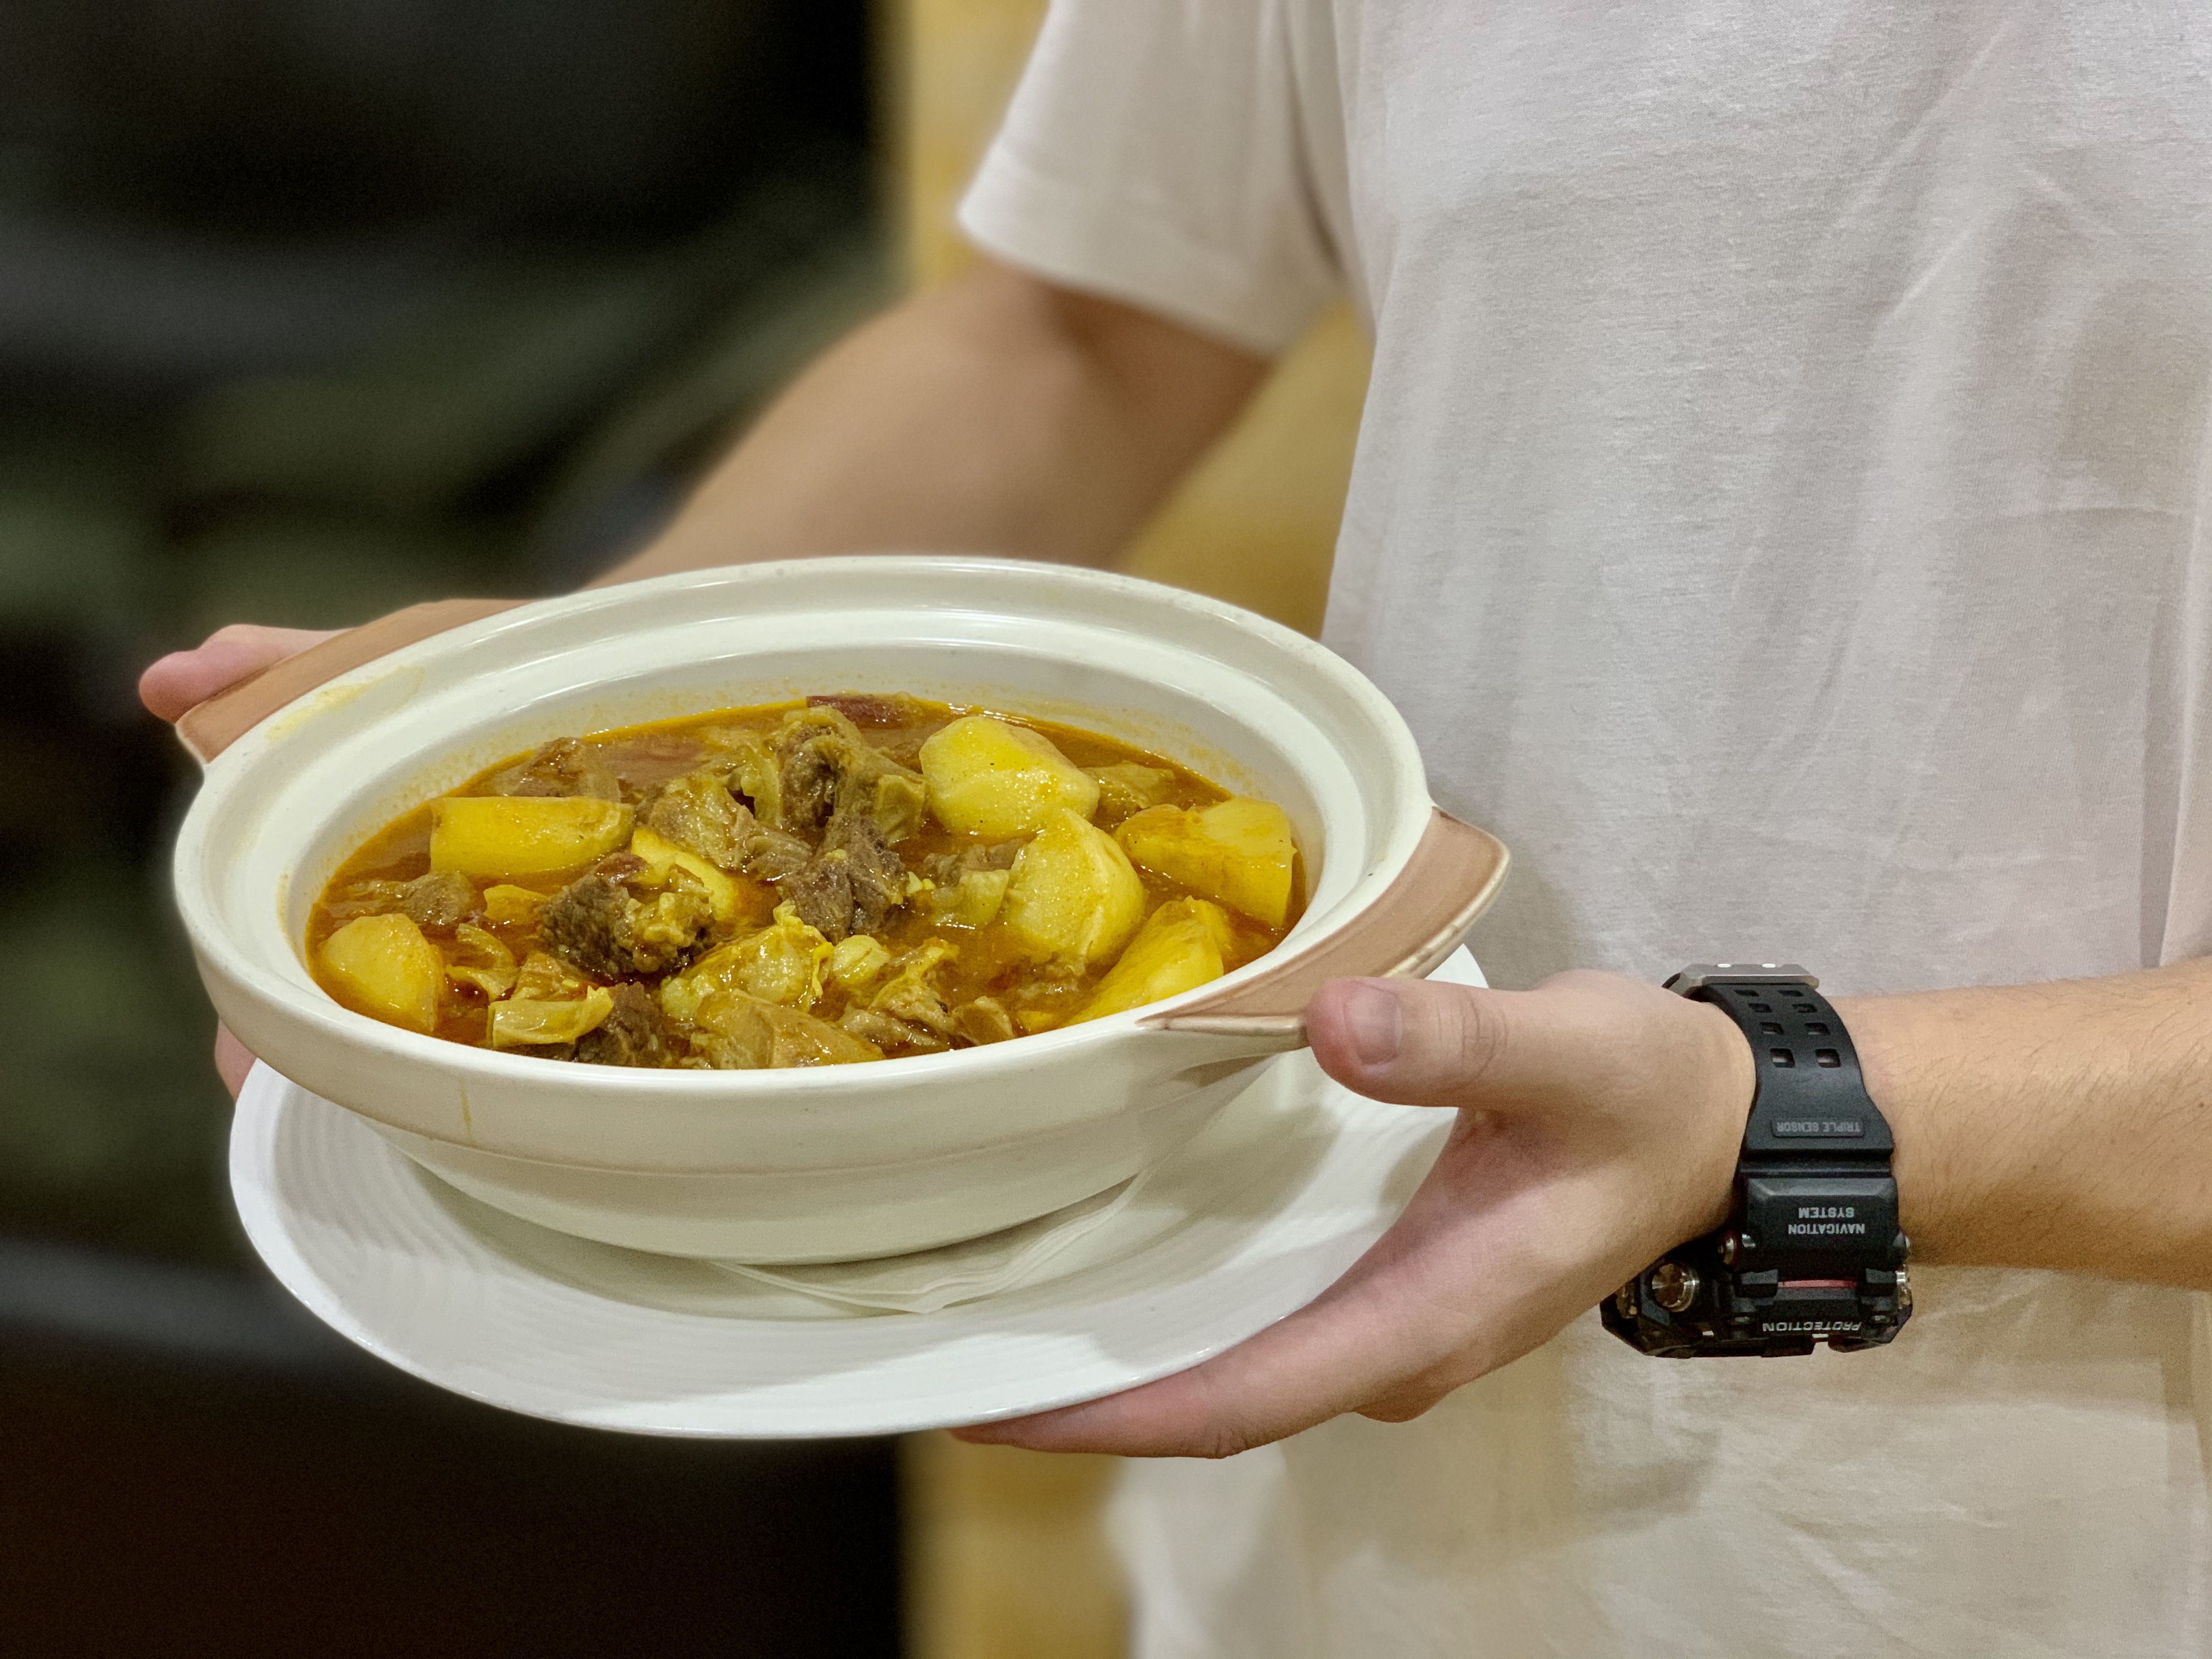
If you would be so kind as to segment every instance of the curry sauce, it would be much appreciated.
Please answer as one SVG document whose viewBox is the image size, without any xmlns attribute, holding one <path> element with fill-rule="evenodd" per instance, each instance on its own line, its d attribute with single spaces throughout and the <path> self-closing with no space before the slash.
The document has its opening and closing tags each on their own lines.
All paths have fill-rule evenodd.
<svg viewBox="0 0 2212 1659">
<path fill-rule="evenodd" d="M 556 1059 L 641 1066 L 726 1068 L 843 1063 L 1001 1042 L 1159 1000 L 1239 967 L 1279 944 L 1303 902 L 1302 876 L 1287 819 L 1275 805 L 1234 795 L 1172 762 L 1078 728 L 902 696 L 845 695 L 714 713 L 558 741 L 500 764 L 385 827 L 345 860 L 315 904 L 304 944 L 318 983 L 348 1008 L 451 1041 Z"/>
</svg>

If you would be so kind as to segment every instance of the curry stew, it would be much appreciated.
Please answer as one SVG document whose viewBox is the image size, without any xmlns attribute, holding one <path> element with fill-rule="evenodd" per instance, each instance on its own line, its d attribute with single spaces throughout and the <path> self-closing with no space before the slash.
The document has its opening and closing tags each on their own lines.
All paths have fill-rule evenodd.
<svg viewBox="0 0 2212 1659">
<path fill-rule="evenodd" d="M 847 1063 L 994 1042 L 1120 1012 L 1200 985 L 1273 948 L 1296 917 L 1303 887 L 1289 821 L 1275 805 L 1232 795 L 1169 762 L 1086 732 L 898 696 L 848 695 L 709 714 L 548 744 L 399 818 L 348 859 L 317 902 L 306 941 L 311 970 L 339 1003 L 375 1018 L 457 1042 L 555 1059 L 643 1066 L 741 1069 Z"/>
</svg>

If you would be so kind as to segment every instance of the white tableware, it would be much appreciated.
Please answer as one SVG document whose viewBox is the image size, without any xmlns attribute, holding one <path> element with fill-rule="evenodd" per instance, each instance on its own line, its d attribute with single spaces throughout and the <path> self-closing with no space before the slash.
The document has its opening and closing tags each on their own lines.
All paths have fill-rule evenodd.
<svg viewBox="0 0 2212 1659">
<path fill-rule="evenodd" d="M 1328 1081 L 1301 1053 L 1279 1058 L 1250 1079 L 1205 1129 L 1157 1164 L 1133 1205 L 1030 1285 L 932 1314 L 857 1314 L 738 1278 L 697 1260 L 651 1256 L 538 1228 L 454 1193 L 404 1158 L 361 1119 L 258 1066 L 240 1098 L 231 1143 L 232 1185 L 248 1236 L 280 1280 L 319 1317 L 370 1352 L 434 1384 L 505 1408 L 586 1426 L 672 1435 L 764 1438 L 886 1433 L 1015 1416 L 1115 1392 L 1196 1364 L 1303 1305 L 1341 1274 L 1393 1220 L 1443 1145 L 1449 1115 L 1362 1100 Z M 1472 962 L 1461 956 L 1438 977 L 1480 984 Z"/>
<path fill-rule="evenodd" d="M 1331 975 L 1425 971 L 1455 945 L 1504 878 L 1504 847 L 1432 807 L 1411 734 L 1379 691 L 1334 654 L 1264 619 L 1173 588 L 1066 567 L 943 557 L 864 557 L 696 572 L 508 609 L 481 602 L 406 612 L 311 651 L 190 714 L 180 727 L 208 766 L 175 853 L 176 896 L 210 994 L 231 1030 L 285 1076 L 360 1115 L 404 1154 L 491 1206 L 577 1236 L 672 1254 L 801 1262 L 896 1253 L 986 1233 L 1053 1211 L 1127 1179 L 1193 1135 L 1267 1054 L 1301 1043 L 1305 1000 Z M 567 1065 L 444 1042 L 349 1012 L 317 988 L 301 955 L 308 909 L 340 860 L 390 819 L 494 763 L 556 736 L 832 690 L 910 691 L 954 703 L 1001 708 L 1101 730 L 1286 807 L 1309 872 L 1309 908 L 1277 952 L 1183 996 L 1073 1028 L 948 1054 L 806 1071 L 707 1072 Z"/>
</svg>

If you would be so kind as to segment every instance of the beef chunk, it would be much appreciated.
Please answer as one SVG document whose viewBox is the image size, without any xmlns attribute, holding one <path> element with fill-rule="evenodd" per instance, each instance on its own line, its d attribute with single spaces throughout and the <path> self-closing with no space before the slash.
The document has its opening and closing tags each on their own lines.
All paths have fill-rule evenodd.
<svg viewBox="0 0 2212 1659">
<path fill-rule="evenodd" d="M 810 707 L 834 708 L 857 724 L 883 726 L 907 726 L 942 719 L 939 711 L 920 700 L 901 694 L 886 695 L 846 693 L 813 696 L 807 699 Z"/>
<path fill-rule="evenodd" d="M 601 1025 L 577 1042 L 574 1058 L 584 1062 L 644 1067 L 665 1067 L 674 1064 L 678 1054 L 675 1034 L 654 997 L 639 984 L 624 982 L 613 988 L 613 1011 Z"/>
<path fill-rule="evenodd" d="M 671 781 L 656 793 L 642 814 L 645 824 L 664 838 L 697 854 L 726 872 L 742 869 L 757 829 L 750 812 L 733 797 L 718 770 L 702 767 Z"/>
<path fill-rule="evenodd" d="M 798 745 L 781 762 L 781 795 L 785 827 L 793 833 L 810 834 L 823 828 L 834 809 L 840 778 L 839 771 L 823 744 L 809 743 Z"/>
<path fill-rule="evenodd" d="M 477 914 L 479 906 L 477 892 L 465 876 L 454 872 L 430 872 L 407 883 L 402 892 L 400 910 L 427 932 L 446 933 Z"/>
<path fill-rule="evenodd" d="M 780 769 L 779 815 L 770 826 L 806 836 L 823 828 L 836 812 L 876 811 L 881 784 L 887 779 L 914 780 L 915 775 L 869 744 L 849 718 L 834 707 L 815 707 L 788 715 L 769 744 Z"/>
<path fill-rule="evenodd" d="M 623 799 L 622 786 L 599 752 L 574 738 L 560 738 L 544 746 L 523 762 L 495 775 L 483 787 L 486 793 L 511 796 L 586 796 L 612 801 Z"/>
<path fill-rule="evenodd" d="M 888 845 L 870 813 L 840 811 L 830 820 L 818 852 L 805 867 L 787 878 L 781 889 L 802 919 L 835 943 L 855 933 L 873 933 L 880 928 L 892 909 L 904 901 L 907 872 L 897 854 Z"/>
<path fill-rule="evenodd" d="M 709 766 L 676 780 L 657 794 L 644 811 L 645 825 L 665 838 L 701 855 L 721 868 L 769 881 L 778 880 L 800 869 L 814 857 L 815 847 L 803 837 L 767 827 L 728 788 L 720 768 Z"/>
<path fill-rule="evenodd" d="M 924 740 L 946 722 L 945 709 L 903 695 L 844 693 L 809 697 L 809 706 L 833 708 L 866 730 L 867 741 L 880 752 L 906 769 L 917 768 L 919 750 Z"/>
<path fill-rule="evenodd" d="M 554 895 L 539 911 L 539 936 L 545 948 L 576 970 L 605 981 L 659 973 L 680 965 L 705 937 L 711 924 L 711 906 L 697 888 L 676 885 L 648 902 L 641 902 L 617 879 L 610 878 L 605 865 Z"/>
<path fill-rule="evenodd" d="M 539 912 L 540 939 L 556 957 L 581 972 L 600 980 L 617 980 L 634 969 L 629 952 L 629 916 L 636 902 L 622 886 L 595 872 L 569 884 L 550 898 Z"/>
</svg>

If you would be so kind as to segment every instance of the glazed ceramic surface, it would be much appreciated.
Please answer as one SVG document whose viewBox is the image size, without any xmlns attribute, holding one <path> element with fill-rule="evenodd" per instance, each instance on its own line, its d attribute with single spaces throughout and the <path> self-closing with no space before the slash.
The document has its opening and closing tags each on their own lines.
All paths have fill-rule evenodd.
<svg viewBox="0 0 2212 1659">
<path fill-rule="evenodd" d="M 231 1143 L 232 1186 L 249 1237 L 280 1280 L 325 1322 L 368 1351 L 425 1380 L 495 1406 L 586 1426 L 668 1435 L 757 1437 L 892 1433 L 1017 1415 L 1116 1392 L 1199 1363 L 1304 1304 L 1341 1274 L 1395 1218 L 1449 1133 L 1449 1114 L 1364 1101 L 1328 1082 L 1306 1054 L 1290 1054 L 1261 1067 L 1200 1133 L 1158 1164 L 1133 1204 L 1035 1281 L 933 1314 L 855 1314 L 746 1280 L 704 1263 L 592 1243 L 519 1221 L 446 1189 L 379 1139 L 365 1121 L 258 1067 L 240 1098 Z M 1438 977 L 1480 984 L 1473 963 L 1461 955 Z"/>
<path fill-rule="evenodd" d="M 1373 685 L 1320 646 L 1248 613 L 1157 585 L 1067 568 L 945 557 L 868 557 L 697 572 L 530 605 L 431 635 L 342 673 L 246 730 L 212 758 L 175 854 L 176 894 L 210 994 L 226 1023 L 278 1073 L 368 1121 L 396 1148 L 487 1204 L 581 1237 L 665 1253 L 791 1261 L 885 1255 L 978 1235 L 1050 1211 L 1125 1179 L 1198 1131 L 1263 1055 L 1297 1043 L 1297 1012 L 1318 973 L 1426 969 L 1447 951 L 1502 876 L 1504 855 L 1426 876 L 1438 826 L 1411 735 Z M 956 1053 L 815 1070 L 694 1073 L 567 1065 L 442 1042 L 339 1008 L 311 980 L 300 950 L 310 905 L 338 863 L 371 831 L 500 759 L 559 736 L 833 690 L 897 691 L 1063 721 L 1105 732 L 1285 807 L 1299 838 L 1310 890 L 1307 911 L 1278 952 L 1184 997 L 1077 1027 Z M 1417 886 L 1471 890 L 1414 896 L 1447 921 L 1434 939 L 1358 942 L 1410 867 Z M 1197 1029 L 1166 1029 L 1184 1009 Z"/>
</svg>

